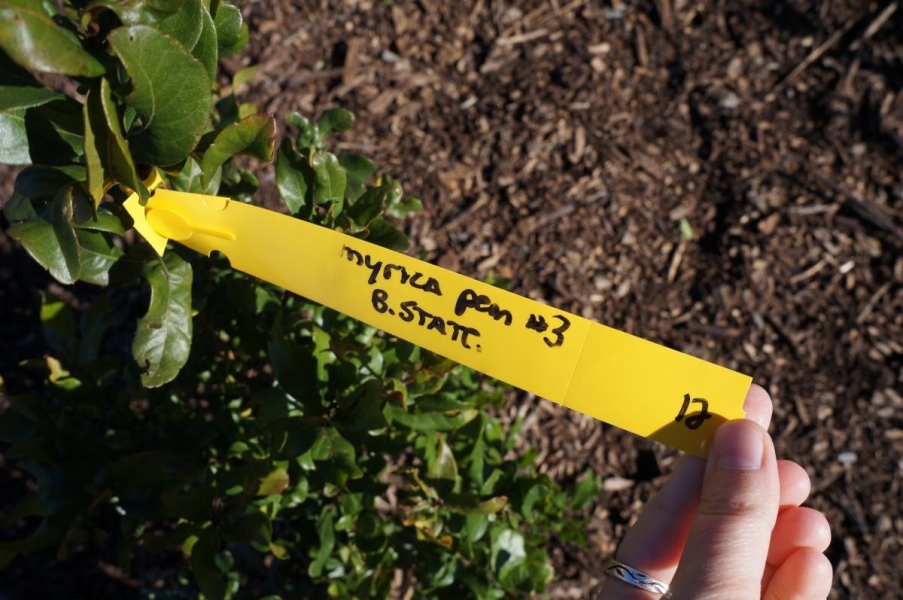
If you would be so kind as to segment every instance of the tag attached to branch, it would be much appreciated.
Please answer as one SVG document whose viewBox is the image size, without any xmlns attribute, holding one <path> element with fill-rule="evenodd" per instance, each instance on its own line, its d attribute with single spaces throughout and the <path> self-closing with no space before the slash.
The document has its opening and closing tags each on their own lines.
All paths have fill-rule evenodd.
<svg viewBox="0 0 903 600">
<path fill-rule="evenodd" d="M 353 237 L 265 209 L 219 197 L 158 189 L 143 208 L 134 195 L 124 205 L 134 219 L 136 228 L 161 255 L 169 238 L 206 255 L 222 251 L 234 268 L 284 288 L 500 380 L 626 430 L 698 456 L 706 456 L 715 429 L 724 421 L 744 417 L 742 405 L 752 378 L 736 372 Z"/>
</svg>

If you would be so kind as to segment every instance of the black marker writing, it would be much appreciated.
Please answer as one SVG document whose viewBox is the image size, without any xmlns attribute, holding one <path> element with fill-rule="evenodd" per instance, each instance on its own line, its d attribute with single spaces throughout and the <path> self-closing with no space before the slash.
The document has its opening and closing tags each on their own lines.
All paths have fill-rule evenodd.
<svg viewBox="0 0 903 600">
<path fill-rule="evenodd" d="M 479 312 L 486 313 L 496 321 L 503 320 L 506 326 L 510 326 L 512 321 L 513 317 L 510 311 L 503 309 L 497 304 L 492 302 L 488 295 L 481 294 L 477 294 L 474 290 L 466 289 L 459 294 L 457 299 L 454 312 L 456 316 L 461 316 L 469 309 L 473 309 Z"/>
<path fill-rule="evenodd" d="M 691 400 L 690 394 L 685 394 L 681 408 L 675 419 L 676 422 L 680 422 L 685 419 L 684 423 L 688 429 L 695 430 L 702 426 L 706 419 L 712 418 L 712 414 L 708 413 L 708 401 L 702 398 L 695 398 Z M 686 413 L 691 403 L 700 403 L 702 406 L 700 411 L 692 415 L 686 416 Z"/>
<path fill-rule="evenodd" d="M 429 331 L 435 331 L 441 335 L 450 337 L 452 341 L 458 341 L 466 349 L 471 349 L 470 339 L 480 337 L 479 330 L 461 324 L 449 319 L 445 319 L 426 310 L 415 301 L 406 301 L 399 303 L 397 311 L 389 305 L 389 295 L 387 291 L 375 287 L 371 295 L 371 303 L 374 309 L 381 314 L 387 313 L 409 323 L 415 323 Z M 482 348 L 477 344 L 476 348 L 479 352 Z"/>
<path fill-rule="evenodd" d="M 570 326 L 570 321 L 562 315 L 556 315 L 551 318 L 556 319 L 560 322 L 558 326 L 551 330 L 550 334 L 554 334 L 554 338 L 544 337 L 543 340 L 548 347 L 557 347 L 562 345 L 564 341 L 564 332 L 568 330 Z M 528 319 L 525 328 L 542 333 L 548 330 L 550 326 L 542 315 L 531 314 Z"/>
<path fill-rule="evenodd" d="M 396 273 L 400 283 L 408 285 L 416 289 L 442 297 L 440 283 L 435 279 L 419 272 L 409 273 L 403 265 L 393 264 L 385 264 L 381 261 L 376 261 L 368 254 L 363 254 L 347 246 L 343 246 L 342 250 L 345 254 L 348 261 L 367 268 L 371 272 L 367 282 L 372 286 L 380 279 L 390 282 Z"/>
</svg>

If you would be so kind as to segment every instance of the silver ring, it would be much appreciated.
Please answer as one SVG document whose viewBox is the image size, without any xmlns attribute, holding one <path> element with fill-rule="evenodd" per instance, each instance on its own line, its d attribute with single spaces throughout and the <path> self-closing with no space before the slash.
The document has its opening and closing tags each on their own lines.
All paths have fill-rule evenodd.
<svg viewBox="0 0 903 600">
<path fill-rule="evenodd" d="M 652 577 L 640 571 L 612 558 L 605 569 L 606 574 L 646 591 L 659 594 L 667 594 L 669 591 L 669 586 L 663 582 Z"/>
</svg>

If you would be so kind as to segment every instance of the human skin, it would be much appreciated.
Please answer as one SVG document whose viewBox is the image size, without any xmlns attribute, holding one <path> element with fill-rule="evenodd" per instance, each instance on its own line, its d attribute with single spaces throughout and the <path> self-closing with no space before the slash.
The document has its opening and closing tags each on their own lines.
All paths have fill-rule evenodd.
<svg viewBox="0 0 903 600">
<path fill-rule="evenodd" d="M 831 541 L 830 526 L 822 513 L 802 505 L 810 493 L 809 475 L 795 462 L 776 459 L 773 443 L 766 431 L 772 416 L 772 400 L 762 388 L 753 384 L 744 402 L 745 419 L 727 422 L 717 430 L 708 461 L 687 455 L 681 458 L 674 472 L 622 541 L 615 559 L 671 585 L 670 600 L 821 600 L 829 596 L 834 570 L 823 553 Z M 597 600 L 656 600 L 661 597 L 611 577 L 606 582 Z"/>
</svg>

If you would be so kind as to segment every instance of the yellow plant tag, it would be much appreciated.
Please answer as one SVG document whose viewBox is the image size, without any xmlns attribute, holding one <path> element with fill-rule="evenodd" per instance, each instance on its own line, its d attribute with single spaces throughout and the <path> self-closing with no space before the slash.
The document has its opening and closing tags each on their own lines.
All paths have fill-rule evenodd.
<svg viewBox="0 0 903 600">
<path fill-rule="evenodd" d="M 135 221 L 135 227 L 161 254 L 168 238 L 209 256 L 212 251 L 223 252 L 234 268 L 277 285 L 500 380 L 616 426 L 704 458 L 715 430 L 722 421 L 744 417 L 742 404 L 752 378 L 730 370 L 359 239 L 265 209 L 219 197 L 158 189 L 143 208 L 134 195 L 125 205 Z"/>
</svg>

